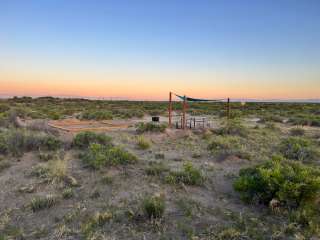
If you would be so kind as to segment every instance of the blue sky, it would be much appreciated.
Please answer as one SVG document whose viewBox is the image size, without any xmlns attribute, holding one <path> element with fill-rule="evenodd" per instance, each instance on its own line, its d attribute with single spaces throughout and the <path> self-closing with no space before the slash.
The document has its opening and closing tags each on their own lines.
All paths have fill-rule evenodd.
<svg viewBox="0 0 320 240">
<path fill-rule="evenodd" d="M 95 1 L 31 0 L 27 1 L 4 0 L 0 2 L 0 65 L 6 72 L 33 69 L 33 72 L 50 71 L 62 72 L 77 71 L 97 72 L 101 73 L 98 81 L 107 85 L 113 78 L 100 76 L 107 71 L 116 71 L 117 76 L 124 72 L 128 75 L 140 72 L 131 79 L 148 76 L 151 83 L 150 75 L 160 75 L 171 80 L 163 83 L 168 90 L 173 78 L 202 72 L 213 77 L 217 71 L 225 82 L 232 81 L 237 72 L 242 76 L 237 80 L 240 84 L 242 79 L 251 76 L 255 86 L 269 78 L 270 87 L 277 87 L 277 81 L 284 81 L 288 84 L 294 84 L 298 81 L 304 81 L 311 90 L 319 86 L 320 68 L 320 1 L 316 0 L 297 1 L 293 0 L 266 1 L 256 0 L 221 1 L 169 0 L 159 1 L 145 0 Z M 205 80 L 200 79 L 200 75 L 186 80 L 188 84 L 194 84 L 196 78 L 198 84 L 208 86 L 209 77 Z M 287 97 L 309 97 L 306 91 L 300 96 L 297 89 Z M 185 88 L 176 83 L 179 90 L 189 92 L 193 87 Z M 212 78 L 212 89 L 218 80 Z M 310 97 L 320 97 L 311 91 Z M 77 82 L 76 77 L 70 77 L 70 81 Z M 273 94 L 260 97 L 271 98 Z M 146 88 L 150 84 L 146 79 Z M 130 79 L 123 79 L 124 84 Z M 42 79 L 41 85 L 47 80 Z M 201 89 L 196 94 L 201 95 Z M 298 76 L 295 80 L 291 76 Z M 222 88 L 228 90 L 227 85 Z"/>
</svg>

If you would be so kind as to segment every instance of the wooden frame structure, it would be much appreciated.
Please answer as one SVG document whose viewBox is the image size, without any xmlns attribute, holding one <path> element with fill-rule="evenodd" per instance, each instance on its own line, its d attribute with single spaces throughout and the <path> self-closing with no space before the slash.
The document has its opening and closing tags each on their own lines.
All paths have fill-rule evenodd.
<svg viewBox="0 0 320 240">
<path fill-rule="evenodd" d="M 196 101 L 207 101 L 205 102 L 212 101 L 223 101 L 221 100 L 214 100 L 200 99 L 196 99 L 190 98 L 185 95 L 183 97 L 176 94 L 174 94 L 183 100 L 182 103 L 182 109 L 181 124 L 181 128 L 184 129 L 185 129 L 189 122 L 190 128 L 191 128 L 193 122 L 194 128 L 196 125 L 197 120 L 194 118 L 191 120 L 186 119 L 187 104 L 187 100 Z M 174 93 L 170 91 L 169 94 L 169 102 L 168 111 L 169 123 L 169 127 L 172 127 L 172 96 Z M 230 98 L 228 98 L 227 101 L 227 107 L 226 112 L 227 110 L 227 115 L 228 121 L 230 118 L 230 114 L 231 110 L 230 105 Z M 202 119 L 201 121 L 203 124 L 203 128 L 204 126 L 204 119 Z"/>
</svg>

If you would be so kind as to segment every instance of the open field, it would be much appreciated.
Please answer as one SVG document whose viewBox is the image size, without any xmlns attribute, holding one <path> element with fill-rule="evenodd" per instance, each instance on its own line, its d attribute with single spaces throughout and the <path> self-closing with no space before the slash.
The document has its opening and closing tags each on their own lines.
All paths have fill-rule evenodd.
<svg viewBox="0 0 320 240">
<path fill-rule="evenodd" d="M 167 127 L 167 102 L 90 101 L 81 99 L 31 98 L 24 97 L 0 101 L 0 240 L 9 239 L 209 239 L 320 239 L 320 104 L 288 103 L 231 103 L 231 119 L 226 119 L 226 103 L 189 103 L 188 116 L 205 116 L 210 122 L 210 128 L 181 130 Z M 161 115 L 160 124 L 149 123 L 153 115 Z M 181 109 L 181 103 L 175 102 L 173 107 L 177 114 Z"/>
</svg>

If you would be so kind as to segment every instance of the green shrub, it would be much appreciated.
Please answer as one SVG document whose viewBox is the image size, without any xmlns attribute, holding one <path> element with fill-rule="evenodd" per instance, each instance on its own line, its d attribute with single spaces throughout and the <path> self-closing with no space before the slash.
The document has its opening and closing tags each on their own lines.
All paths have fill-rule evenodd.
<svg viewBox="0 0 320 240">
<path fill-rule="evenodd" d="M 243 149 L 243 145 L 238 137 L 232 136 L 227 136 L 229 135 L 225 136 L 218 136 L 212 139 L 208 146 L 208 150 L 216 157 L 225 159 L 229 156 L 236 156 L 243 159 L 250 159 L 250 155 Z"/>
<path fill-rule="evenodd" d="M 201 171 L 193 166 L 191 163 L 185 163 L 182 171 L 176 171 L 170 172 L 168 176 L 166 176 L 166 182 L 172 184 L 176 184 L 183 183 L 187 185 L 201 185 L 204 181 L 204 177 Z"/>
<path fill-rule="evenodd" d="M 280 146 L 280 151 L 283 155 L 285 157 L 289 159 L 302 161 L 314 159 L 317 154 L 310 141 L 304 138 L 298 137 L 290 137 L 284 140 L 283 140 Z"/>
<path fill-rule="evenodd" d="M 165 209 L 165 201 L 164 197 L 158 196 L 152 196 L 144 199 L 143 204 L 143 208 L 146 215 L 149 219 L 153 219 L 160 218 L 163 216 Z"/>
<path fill-rule="evenodd" d="M 217 130 L 216 129 L 217 134 L 224 135 L 237 135 L 242 137 L 246 137 L 248 134 L 248 129 L 244 126 L 243 126 L 239 120 L 228 120 L 223 126 Z"/>
<path fill-rule="evenodd" d="M 293 117 L 289 119 L 289 123 L 292 123 L 294 125 L 313 126 L 318 127 L 320 126 L 320 116 L 312 115 L 299 115 L 294 117 Z"/>
<path fill-rule="evenodd" d="M 9 150 L 8 143 L 7 144 L 7 139 L 4 133 L 0 133 L 0 154 L 7 154 Z"/>
<path fill-rule="evenodd" d="M 82 113 L 82 119 L 91 120 L 109 120 L 113 119 L 113 117 L 112 112 L 103 110 L 99 110 L 93 111 L 89 110 L 91 111 L 86 111 Z"/>
<path fill-rule="evenodd" d="M 247 202 L 252 202 L 257 201 L 264 204 L 269 204 L 271 200 L 275 199 L 280 201 L 281 205 L 290 208 L 296 208 L 306 203 L 314 200 L 319 195 L 320 187 L 320 170 L 316 168 L 303 165 L 302 163 L 285 160 L 279 157 L 274 157 L 272 160 L 254 167 L 242 169 L 240 170 L 239 177 L 235 180 L 234 185 L 235 190 L 239 192 L 243 200 Z"/>
<path fill-rule="evenodd" d="M 74 195 L 73 189 L 71 188 L 68 188 L 64 189 L 62 193 L 62 197 L 65 199 L 69 199 L 73 197 Z"/>
<path fill-rule="evenodd" d="M 283 118 L 281 116 L 277 115 L 273 114 L 275 115 L 266 115 L 261 117 L 259 121 L 259 123 L 275 122 L 281 123 L 283 122 Z"/>
<path fill-rule="evenodd" d="M 102 133 L 98 133 L 87 131 L 83 132 L 81 132 L 76 135 L 73 140 L 73 144 L 75 147 L 82 148 L 87 148 L 90 144 L 95 143 L 101 144 L 104 145 L 111 145 L 111 137 L 108 136 Z"/>
<path fill-rule="evenodd" d="M 137 160 L 136 156 L 125 150 L 119 147 L 107 147 L 103 145 L 95 143 L 89 145 L 89 147 L 85 153 L 80 156 L 87 165 L 95 169 L 99 169 L 103 166 L 112 165 L 117 165 L 121 164 L 121 165 L 133 163 L 137 161 Z"/>
<path fill-rule="evenodd" d="M 137 139 L 137 147 L 140 149 L 145 150 L 151 147 L 151 145 L 150 141 L 146 139 L 142 136 L 138 136 Z"/>
<path fill-rule="evenodd" d="M 38 133 L 21 129 L 10 129 L 8 132 L 0 137 L 0 145 L 2 149 L 3 153 L 10 153 L 16 156 L 21 156 L 24 152 L 37 150 L 41 148 L 47 150 L 57 150 L 62 146 L 62 142 L 57 138 L 53 136 L 42 133 Z"/>
<path fill-rule="evenodd" d="M 41 144 L 41 147 L 43 147 L 48 150 L 52 151 L 60 149 L 62 146 L 62 141 L 55 137 L 50 135 L 43 137 Z"/>
<path fill-rule="evenodd" d="M 164 132 L 167 127 L 167 124 L 161 123 L 163 124 L 158 124 L 150 122 L 146 123 L 141 123 L 137 124 L 136 129 L 136 130 L 138 133 L 151 132 Z"/>
</svg>

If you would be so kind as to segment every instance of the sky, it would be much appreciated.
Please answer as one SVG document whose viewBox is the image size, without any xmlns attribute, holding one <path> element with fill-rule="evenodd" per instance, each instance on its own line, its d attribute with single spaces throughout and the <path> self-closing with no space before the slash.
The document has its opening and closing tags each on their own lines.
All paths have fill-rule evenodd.
<svg viewBox="0 0 320 240">
<path fill-rule="evenodd" d="M 0 0 L 0 96 L 48 96 L 114 98 L 153 100 L 167 100 L 169 91 L 199 98 L 288 99 L 311 99 L 320 98 L 320 0 L 314 0 L 165 0 L 93 0 Z"/>
</svg>

